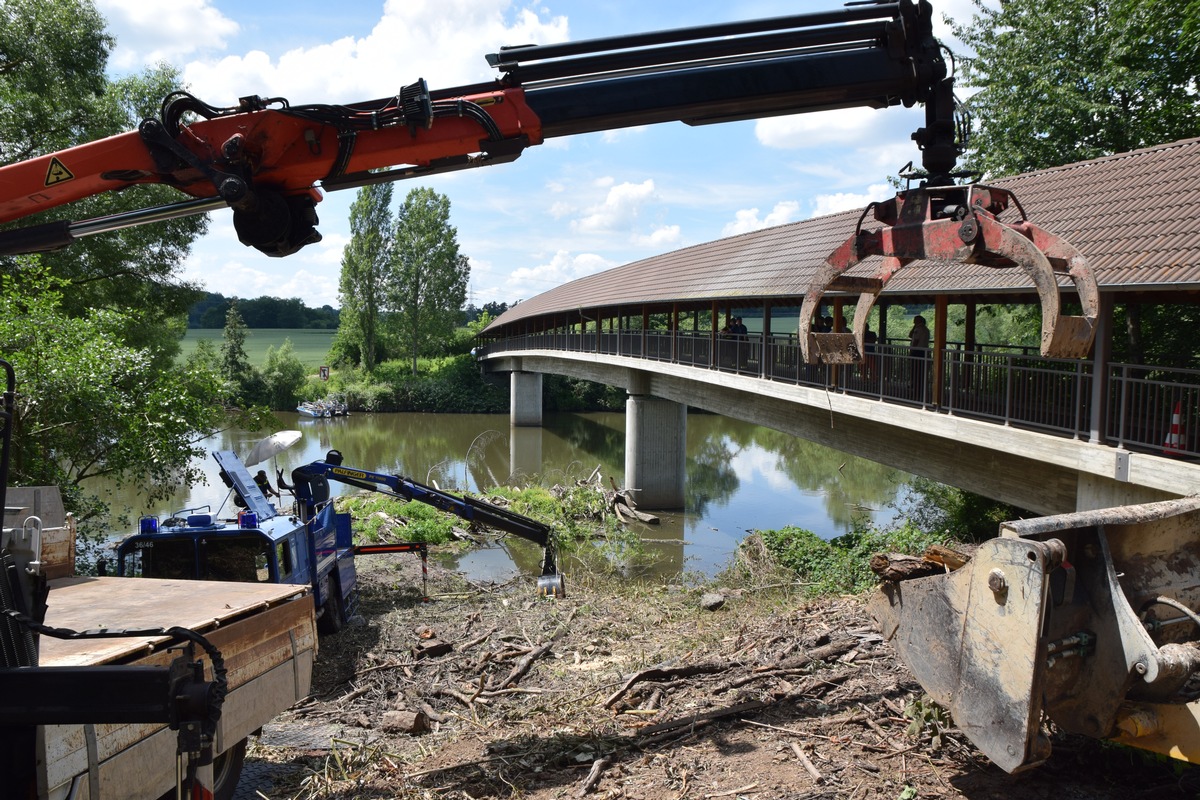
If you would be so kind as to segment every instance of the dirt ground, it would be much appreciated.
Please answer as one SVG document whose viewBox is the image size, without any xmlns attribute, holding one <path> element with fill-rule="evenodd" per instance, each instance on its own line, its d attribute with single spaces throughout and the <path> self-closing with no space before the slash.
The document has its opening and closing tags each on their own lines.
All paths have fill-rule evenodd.
<svg viewBox="0 0 1200 800">
<path fill-rule="evenodd" d="M 991 765 L 933 707 L 916 705 L 921 689 L 874 629 L 859 598 L 842 598 L 810 604 L 781 586 L 753 591 L 715 587 L 643 586 L 629 581 L 569 578 L 567 599 L 536 599 L 531 579 L 502 586 L 477 586 L 430 563 L 428 602 L 421 599 L 420 560 L 411 554 L 376 558 L 361 576 L 361 621 L 321 641 L 313 696 L 267 728 L 250 750 L 239 798 L 444 798 L 448 800 L 585 798 L 656 800 L 882 798 L 1056 798 L 1152 798 L 1200 796 L 1200 771 L 1080 737 L 1054 737 L 1053 757 L 1038 769 L 1011 776 Z M 715 591 L 725 595 L 719 609 L 705 610 Z"/>
</svg>

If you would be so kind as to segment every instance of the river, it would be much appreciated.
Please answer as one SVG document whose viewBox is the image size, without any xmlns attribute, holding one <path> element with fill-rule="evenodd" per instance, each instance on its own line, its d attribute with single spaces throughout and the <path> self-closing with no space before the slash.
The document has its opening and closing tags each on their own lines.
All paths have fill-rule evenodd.
<svg viewBox="0 0 1200 800">
<path fill-rule="evenodd" d="M 895 514 L 890 506 L 910 475 L 763 427 L 716 415 L 692 413 L 688 416 L 686 509 L 659 513 L 661 525 L 645 527 L 644 536 L 656 562 L 649 570 L 664 578 L 692 571 L 709 577 L 728 565 L 739 541 L 751 530 L 797 525 L 828 539 L 849 531 L 856 516 L 866 515 L 883 524 Z M 295 413 L 278 413 L 281 428 L 302 431 L 302 440 L 264 466 L 270 475 L 322 458 L 329 449 L 340 450 L 347 466 L 400 475 L 449 490 L 482 491 L 497 484 L 560 483 L 585 478 L 596 468 L 622 486 L 624 459 L 624 415 L 616 413 L 546 414 L 543 428 L 510 428 L 507 415 L 417 414 L 360 414 L 328 419 L 301 418 Z M 208 483 L 184 489 L 159 505 L 147 508 L 133 495 L 110 486 L 102 490 L 115 509 L 127 508 L 132 515 L 151 514 L 161 516 L 206 505 L 219 514 L 232 514 L 227 491 L 218 477 L 215 461 L 210 457 L 203 464 Z M 508 549 L 494 546 L 459 557 L 453 565 L 475 580 L 507 580 L 518 570 Z M 218 434 L 203 443 L 207 450 L 232 450 L 244 456 L 263 434 L 234 430 Z M 354 488 L 332 483 L 333 494 L 353 492 Z M 520 558 L 522 568 L 532 569 L 532 559 Z"/>
</svg>

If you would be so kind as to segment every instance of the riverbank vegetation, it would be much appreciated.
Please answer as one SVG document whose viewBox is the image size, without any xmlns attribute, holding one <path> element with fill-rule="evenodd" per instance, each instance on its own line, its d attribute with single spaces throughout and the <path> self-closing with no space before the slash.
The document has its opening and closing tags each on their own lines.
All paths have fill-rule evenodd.
<svg viewBox="0 0 1200 800">
<path fill-rule="evenodd" d="M 725 584 L 741 588 L 783 581 L 796 587 L 801 595 L 811 598 L 863 593 L 878 582 L 869 565 L 872 556 L 879 553 L 923 554 L 930 546 L 967 547 L 996 535 L 998 521 L 1024 516 L 1026 512 L 953 488 L 918 479 L 896 506 L 894 521 L 878 525 L 865 514 L 855 516 L 849 532 L 828 540 L 797 526 L 748 532 L 719 579 Z M 548 525 L 554 532 L 554 545 L 564 556 L 598 574 L 623 574 L 632 578 L 654 573 L 653 553 L 643 543 L 654 535 L 652 526 L 628 522 L 613 510 L 621 492 L 605 486 L 598 471 L 587 479 L 551 485 L 498 485 L 483 491 L 481 498 Z M 484 542 L 488 533 L 423 504 L 369 491 L 338 498 L 339 508 L 355 518 L 356 535 L 369 542 L 414 541 L 466 551 Z"/>
</svg>

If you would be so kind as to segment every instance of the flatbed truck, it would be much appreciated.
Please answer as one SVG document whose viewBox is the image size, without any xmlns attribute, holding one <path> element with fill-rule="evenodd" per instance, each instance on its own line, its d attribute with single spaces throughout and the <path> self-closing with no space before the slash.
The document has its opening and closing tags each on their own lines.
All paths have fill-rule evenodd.
<svg viewBox="0 0 1200 800">
<path fill-rule="evenodd" d="M 15 376 L 11 365 L 0 359 L 7 389 L 0 394 L 0 506 L 4 511 L 0 534 L 0 798 L 18 800 L 152 800 L 180 796 L 231 800 L 239 780 L 248 736 L 308 694 L 317 647 L 315 610 L 308 587 L 301 585 L 89 577 L 75 575 L 74 522 L 64 513 L 57 487 L 7 487 L 14 412 Z"/>
</svg>

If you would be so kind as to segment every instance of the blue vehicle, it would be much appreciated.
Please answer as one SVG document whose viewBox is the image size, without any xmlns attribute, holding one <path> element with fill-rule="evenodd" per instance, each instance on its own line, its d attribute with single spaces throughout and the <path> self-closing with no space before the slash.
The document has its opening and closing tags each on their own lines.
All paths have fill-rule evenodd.
<svg viewBox="0 0 1200 800">
<path fill-rule="evenodd" d="M 193 509 L 160 522 L 157 517 L 142 517 L 137 533 L 124 539 L 117 547 L 116 569 L 119 576 L 310 585 L 321 632 L 331 633 L 340 630 L 357 607 L 355 555 L 414 551 L 426 557 L 426 543 L 355 544 L 352 539 L 350 514 L 335 513 L 328 484 L 332 480 L 404 499 L 422 502 L 474 522 L 511 533 L 541 545 L 544 551 L 538 594 L 562 598 L 566 593 L 562 574 L 557 572 L 550 528 L 542 523 L 468 497 L 459 497 L 402 477 L 343 467 L 341 453 L 331 449 L 324 459 L 293 469 L 290 486 L 280 477 L 280 488 L 293 492 L 295 508 L 281 512 L 264 494 L 238 456 L 230 450 L 213 453 L 241 509 L 235 519 L 218 519 L 206 509 Z"/>
</svg>

